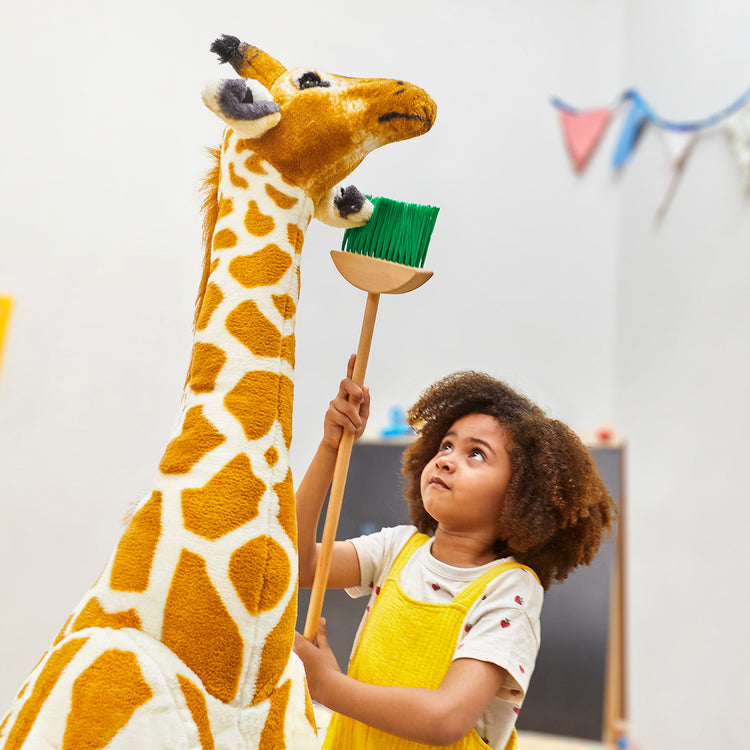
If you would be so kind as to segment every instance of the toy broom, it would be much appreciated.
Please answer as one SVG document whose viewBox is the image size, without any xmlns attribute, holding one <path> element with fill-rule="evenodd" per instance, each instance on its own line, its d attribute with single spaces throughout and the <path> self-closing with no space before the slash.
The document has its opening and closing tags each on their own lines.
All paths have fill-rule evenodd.
<svg viewBox="0 0 750 750">
<path fill-rule="evenodd" d="M 418 288 L 432 276 L 432 272 L 422 268 L 439 209 L 431 206 L 403 203 L 384 198 L 371 198 L 374 208 L 372 217 L 364 227 L 346 230 L 341 251 L 332 251 L 331 255 L 338 270 L 350 284 L 368 293 L 352 379 L 359 386 L 363 386 L 380 294 L 401 294 Z M 321 545 L 304 630 L 305 637 L 312 641 L 317 632 L 329 575 L 332 555 L 354 438 L 351 433 L 344 432 L 339 445 L 330 492 Z"/>
</svg>

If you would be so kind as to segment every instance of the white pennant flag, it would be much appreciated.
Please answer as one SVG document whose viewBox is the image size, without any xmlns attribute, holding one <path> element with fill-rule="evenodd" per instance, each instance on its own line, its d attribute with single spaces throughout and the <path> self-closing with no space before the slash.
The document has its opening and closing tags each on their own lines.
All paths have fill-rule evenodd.
<svg viewBox="0 0 750 750">
<path fill-rule="evenodd" d="M 662 139 L 668 161 L 667 168 L 667 183 L 661 201 L 657 210 L 657 219 L 662 218 L 670 204 L 680 180 L 687 161 L 698 138 L 698 130 L 681 130 L 661 129 Z"/>
<path fill-rule="evenodd" d="M 725 121 L 724 128 L 732 151 L 742 172 L 744 189 L 750 194 L 750 102 Z"/>
</svg>

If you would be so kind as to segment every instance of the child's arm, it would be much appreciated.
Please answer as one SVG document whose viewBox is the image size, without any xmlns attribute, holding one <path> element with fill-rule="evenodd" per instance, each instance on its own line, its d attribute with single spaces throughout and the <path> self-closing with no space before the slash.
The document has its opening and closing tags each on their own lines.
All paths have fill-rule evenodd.
<svg viewBox="0 0 750 750">
<path fill-rule="evenodd" d="M 341 381 L 338 392 L 330 404 L 325 416 L 323 438 L 296 493 L 296 505 L 298 532 L 299 584 L 303 587 L 310 587 L 313 581 L 320 546 L 316 541 L 316 531 L 325 496 L 332 480 L 339 443 L 345 430 L 354 434 L 356 440 L 364 431 L 369 413 L 370 396 L 367 388 L 360 388 L 351 380 L 355 358 L 353 354 L 348 363 L 347 377 Z M 349 542 L 335 542 L 328 583 L 328 588 L 342 588 L 358 585 L 360 581 L 359 561 L 353 545 Z"/>
<path fill-rule="evenodd" d="M 322 620 L 317 637 L 317 646 L 298 634 L 295 635 L 295 651 L 303 661 L 312 698 L 335 711 L 385 732 L 414 741 L 432 745 L 447 745 L 459 741 L 471 731 L 500 688 L 505 678 L 505 670 L 494 664 L 473 659 L 455 659 L 438 689 L 406 687 L 384 687 L 361 682 L 340 672 L 326 639 L 325 625 Z"/>
</svg>

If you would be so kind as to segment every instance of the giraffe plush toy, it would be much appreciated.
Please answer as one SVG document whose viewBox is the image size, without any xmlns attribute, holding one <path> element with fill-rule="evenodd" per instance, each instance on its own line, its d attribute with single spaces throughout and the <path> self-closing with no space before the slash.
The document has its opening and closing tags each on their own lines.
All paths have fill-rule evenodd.
<svg viewBox="0 0 750 750">
<path fill-rule="evenodd" d="M 435 117 L 435 104 L 423 90 L 398 80 L 346 78 L 304 68 L 288 69 L 260 49 L 223 36 L 211 48 L 242 77 L 213 83 L 204 90 L 204 101 L 228 126 L 207 184 L 205 220 L 206 262 L 196 310 L 194 343 L 179 425 L 161 460 L 154 486 L 138 507 L 100 577 L 78 605 L 21 690 L 0 727 L 0 748 L 87 750 L 106 748 L 234 750 L 319 747 L 302 667 L 291 649 L 296 615 L 297 571 L 294 493 L 288 458 L 292 429 L 295 316 L 300 286 L 300 256 L 306 229 L 312 216 L 343 227 L 367 220 L 369 204 L 357 189 L 336 187 L 373 148 L 427 132 Z"/>
</svg>

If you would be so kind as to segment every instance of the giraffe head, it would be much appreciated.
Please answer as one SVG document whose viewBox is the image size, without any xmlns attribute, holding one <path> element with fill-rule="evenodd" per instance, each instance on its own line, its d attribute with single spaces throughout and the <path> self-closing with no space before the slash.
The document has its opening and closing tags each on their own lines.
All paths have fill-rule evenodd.
<svg viewBox="0 0 750 750">
<path fill-rule="evenodd" d="M 307 68 L 288 68 L 258 48 L 241 42 L 235 37 L 225 36 L 215 41 L 211 49 L 218 54 L 222 62 L 230 62 L 242 79 L 216 81 L 204 90 L 203 97 L 206 104 L 242 137 L 252 139 L 252 149 L 270 163 L 290 182 L 304 189 L 316 204 L 342 180 L 353 171 L 369 152 L 383 145 L 421 135 L 429 130 L 435 120 L 436 106 L 430 96 L 420 88 L 399 80 L 350 78 Z"/>
</svg>

